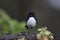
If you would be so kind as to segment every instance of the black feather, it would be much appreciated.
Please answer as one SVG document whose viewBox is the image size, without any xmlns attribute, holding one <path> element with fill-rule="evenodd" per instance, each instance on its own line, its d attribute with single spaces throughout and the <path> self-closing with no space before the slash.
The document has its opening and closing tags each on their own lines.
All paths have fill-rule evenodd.
<svg viewBox="0 0 60 40">
<path fill-rule="evenodd" d="M 28 29 L 30 29 L 26 26 L 28 25 L 24 26 Z"/>
<path fill-rule="evenodd" d="M 26 20 L 26 26 L 24 26 L 28 29 L 32 29 L 34 27 L 29 27 L 27 26 L 27 22 L 30 17 L 34 17 L 37 22 L 37 17 L 36 19 L 35 14 L 32 10 L 32 12 L 30 12 L 29 11 L 28 16 Z"/>
<path fill-rule="evenodd" d="M 35 13 L 34 12 L 30 12 L 29 11 L 28 16 L 26 20 L 27 23 L 27 21 L 30 17 L 34 17 L 37 22 L 37 18 L 35 17 Z"/>
</svg>

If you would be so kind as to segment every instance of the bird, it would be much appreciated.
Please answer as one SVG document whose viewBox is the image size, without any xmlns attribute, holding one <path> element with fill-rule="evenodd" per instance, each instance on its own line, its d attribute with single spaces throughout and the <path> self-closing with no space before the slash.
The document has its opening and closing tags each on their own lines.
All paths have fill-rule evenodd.
<svg viewBox="0 0 60 40">
<path fill-rule="evenodd" d="M 28 16 L 26 20 L 26 26 L 24 26 L 28 29 L 31 29 L 35 27 L 36 25 L 37 19 L 34 12 L 32 12 L 34 11 L 30 12 L 29 11 Z"/>
</svg>

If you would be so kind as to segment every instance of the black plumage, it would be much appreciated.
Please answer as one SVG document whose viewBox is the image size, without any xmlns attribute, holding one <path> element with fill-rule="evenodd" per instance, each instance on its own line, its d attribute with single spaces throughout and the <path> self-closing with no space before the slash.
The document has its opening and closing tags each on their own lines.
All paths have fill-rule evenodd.
<svg viewBox="0 0 60 40">
<path fill-rule="evenodd" d="M 35 20 L 36 21 L 37 21 L 37 17 L 36 19 L 35 14 L 34 12 L 30 12 L 29 11 L 28 16 L 26 20 L 26 26 L 24 27 L 28 28 L 26 29 L 33 28 L 31 25 L 30 28 L 28 24 L 27 26 L 27 22 L 32 16 Z M 33 21 L 32 19 L 31 21 Z"/>
</svg>

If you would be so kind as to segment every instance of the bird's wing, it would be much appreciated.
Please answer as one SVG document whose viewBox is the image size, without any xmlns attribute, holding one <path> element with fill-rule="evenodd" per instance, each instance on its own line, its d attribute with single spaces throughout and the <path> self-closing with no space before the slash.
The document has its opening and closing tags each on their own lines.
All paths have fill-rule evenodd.
<svg viewBox="0 0 60 40">
<path fill-rule="evenodd" d="M 28 21 L 29 17 L 27 17 L 26 22 Z"/>
<path fill-rule="evenodd" d="M 37 22 L 37 19 L 34 15 L 34 17 Z"/>
</svg>

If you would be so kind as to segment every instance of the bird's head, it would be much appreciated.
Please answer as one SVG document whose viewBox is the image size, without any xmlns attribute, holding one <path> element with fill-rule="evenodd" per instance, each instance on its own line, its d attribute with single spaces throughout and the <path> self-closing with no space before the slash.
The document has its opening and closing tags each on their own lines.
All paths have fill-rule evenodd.
<svg viewBox="0 0 60 40">
<path fill-rule="evenodd" d="M 35 15 L 35 13 L 33 12 L 29 12 L 28 15 L 30 17 L 34 17 Z"/>
</svg>

